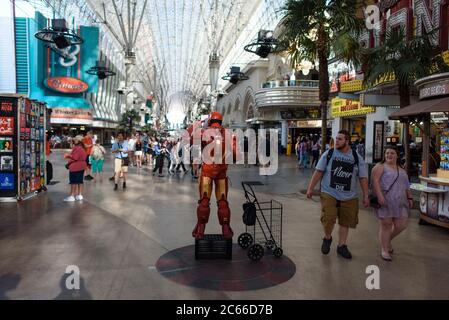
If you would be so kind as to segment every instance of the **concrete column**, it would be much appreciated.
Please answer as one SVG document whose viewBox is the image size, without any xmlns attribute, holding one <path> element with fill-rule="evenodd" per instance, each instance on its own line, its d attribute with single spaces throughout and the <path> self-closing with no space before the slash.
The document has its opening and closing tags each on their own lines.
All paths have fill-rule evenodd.
<svg viewBox="0 0 449 320">
<path fill-rule="evenodd" d="M 429 171 L 430 159 L 429 153 L 430 145 L 430 130 L 431 132 L 430 123 L 430 115 L 426 115 L 424 122 L 423 143 L 422 165 L 422 170 L 421 175 L 424 177 L 429 177 L 429 175 L 430 169 Z"/>
<path fill-rule="evenodd" d="M 282 147 L 286 148 L 288 143 L 288 124 L 286 120 L 282 120 L 281 123 L 281 143 Z"/>
</svg>

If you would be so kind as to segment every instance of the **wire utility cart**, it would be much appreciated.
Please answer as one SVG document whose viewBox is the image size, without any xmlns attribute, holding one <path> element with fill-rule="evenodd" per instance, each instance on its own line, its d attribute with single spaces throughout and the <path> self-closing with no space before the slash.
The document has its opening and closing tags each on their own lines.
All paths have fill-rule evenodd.
<svg viewBox="0 0 449 320">
<path fill-rule="evenodd" d="M 254 218 L 254 214 L 256 219 L 244 219 L 245 227 L 245 232 L 238 237 L 238 244 L 244 249 L 248 249 L 248 255 L 249 259 L 256 261 L 260 260 L 264 255 L 266 250 L 278 258 L 283 255 L 282 244 L 282 219 L 283 207 L 281 203 L 275 200 L 263 202 L 259 202 L 252 186 L 263 185 L 260 181 L 244 181 L 242 185 L 247 202 L 244 206 L 245 214 L 251 211 L 248 207 L 252 208 Z M 251 220 L 253 221 L 248 223 Z"/>
</svg>

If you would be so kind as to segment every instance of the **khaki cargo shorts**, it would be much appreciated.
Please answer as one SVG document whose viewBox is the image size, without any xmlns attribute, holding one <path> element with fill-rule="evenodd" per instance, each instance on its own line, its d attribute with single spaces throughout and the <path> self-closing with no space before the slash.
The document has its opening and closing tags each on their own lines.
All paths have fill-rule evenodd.
<svg viewBox="0 0 449 320">
<path fill-rule="evenodd" d="M 122 166 L 122 159 L 116 158 L 115 159 L 115 168 L 114 172 L 117 173 L 124 172 L 122 173 L 127 173 L 128 171 L 128 167 L 126 166 Z"/>
<path fill-rule="evenodd" d="M 327 234 L 331 232 L 338 218 L 338 224 L 342 226 L 352 228 L 356 228 L 358 221 L 358 213 L 359 209 L 358 198 L 346 201 L 338 201 L 334 198 L 328 194 L 322 192 L 321 197 L 321 203 L 322 207 L 321 218 L 321 222 Z"/>
</svg>

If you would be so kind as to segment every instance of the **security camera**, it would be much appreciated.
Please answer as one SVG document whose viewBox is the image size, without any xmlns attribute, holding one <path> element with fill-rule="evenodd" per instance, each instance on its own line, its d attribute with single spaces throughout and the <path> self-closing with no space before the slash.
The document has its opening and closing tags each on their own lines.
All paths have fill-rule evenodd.
<svg viewBox="0 0 449 320">
<path fill-rule="evenodd" d="M 127 90 L 125 81 L 120 81 L 119 86 L 117 89 L 117 93 L 121 95 L 129 93 L 128 92 L 128 88 Z"/>
</svg>

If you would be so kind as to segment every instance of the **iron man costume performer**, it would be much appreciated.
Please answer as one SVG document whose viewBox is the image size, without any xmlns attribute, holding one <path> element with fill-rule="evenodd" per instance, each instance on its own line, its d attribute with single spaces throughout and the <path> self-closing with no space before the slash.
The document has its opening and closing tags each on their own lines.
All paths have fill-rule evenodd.
<svg viewBox="0 0 449 320">
<path fill-rule="evenodd" d="M 225 157 L 225 130 L 222 126 L 223 116 L 218 112 L 212 112 L 208 121 L 208 128 L 219 130 L 222 138 L 220 143 L 222 148 L 223 161 L 219 164 L 208 164 L 203 161 L 200 179 L 199 190 L 200 198 L 198 202 L 197 213 L 197 217 L 198 221 L 196 226 L 191 235 L 197 239 L 201 239 L 204 237 L 205 227 L 209 220 L 210 212 L 210 201 L 212 194 L 213 184 L 215 184 L 215 194 L 217 201 L 219 223 L 222 227 L 222 234 L 225 239 L 232 239 L 233 232 L 230 226 L 230 218 L 231 214 L 227 198 L 228 189 L 227 166 L 224 161 Z M 214 142 L 213 137 L 210 140 L 205 142 L 201 139 L 202 149 L 207 145 Z M 233 155 L 235 158 L 235 143 L 233 143 Z M 194 128 L 188 128 L 189 133 L 192 134 Z M 205 130 L 201 129 L 201 138 Z M 213 158 L 213 150 L 211 155 Z"/>
</svg>

